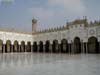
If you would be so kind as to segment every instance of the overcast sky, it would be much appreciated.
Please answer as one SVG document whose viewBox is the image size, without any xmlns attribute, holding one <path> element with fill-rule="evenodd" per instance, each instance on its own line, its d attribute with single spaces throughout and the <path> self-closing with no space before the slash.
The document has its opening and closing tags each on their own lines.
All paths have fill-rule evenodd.
<svg viewBox="0 0 100 75">
<path fill-rule="evenodd" d="M 7 28 L 11 28 L 20 29 L 28 31 L 31 31 L 32 28 L 31 23 L 32 18 L 34 17 L 38 19 L 38 28 L 39 30 L 42 29 L 50 28 L 59 26 L 63 26 L 67 21 L 71 21 L 78 18 L 82 18 L 83 16 L 87 16 L 89 20 L 100 20 L 100 0 L 0 0 L 0 28 L 4 27 Z"/>
</svg>

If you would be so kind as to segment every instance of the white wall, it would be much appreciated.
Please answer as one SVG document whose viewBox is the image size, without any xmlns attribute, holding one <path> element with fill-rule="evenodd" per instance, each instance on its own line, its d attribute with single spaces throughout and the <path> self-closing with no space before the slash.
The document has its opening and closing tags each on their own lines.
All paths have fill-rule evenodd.
<svg viewBox="0 0 100 75">
<path fill-rule="evenodd" d="M 13 44 L 16 39 L 19 43 L 20 45 L 21 43 L 21 41 L 25 41 L 25 43 L 26 45 L 28 41 L 30 41 L 32 45 L 33 41 L 33 39 L 31 34 L 27 34 L 21 33 L 10 32 L 0 31 L 0 39 L 3 40 L 3 43 L 6 44 L 6 41 L 9 40 L 10 40 L 12 44 Z"/>
<path fill-rule="evenodd" d="M 34 35 L 21 33 L 10 32 L 0 31 L 0 39 L 3 40 L 4 45 L 5 44 L 7 40 L 11 40 L 12 45 L 16 39 L 19 43 L 20 45 L 21 43 L 21 41 L 25 41 L 25 43 L 26 45 L 28 41 L 30 41 L 32 45 L 35 40 L 38 44 L 40 42 L 38 41 L 43 41 L 43 43 L 44 45 L 46 41 L 49 40 L 50 40 L 51 45 L 55 39 L 58 40 L 58 41 L 60 44 L 62 39 L 67 39 L 68 40 L 68 44 L 69 43 L 73 42 L 75 37 L 79 37 L 81 41 L 82 42 L 86 42 L 89 40 L 87 39 L 93 36 L 97 37 L 100 42 L 100 25 L 96 26 L 84 27 L 83 23 L 82 25 L 77 25 L 69 26 L 69 29 L 63 30 L 58 31 L 54 32 L 45 33 L 35 34 Z"/>
</svg>

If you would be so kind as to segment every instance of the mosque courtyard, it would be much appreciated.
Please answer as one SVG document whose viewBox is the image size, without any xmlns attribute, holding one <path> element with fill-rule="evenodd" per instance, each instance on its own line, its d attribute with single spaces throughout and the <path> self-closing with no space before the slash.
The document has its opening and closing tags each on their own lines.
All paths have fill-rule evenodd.
<svg viewBox="0 0 100 75">
<path fill-rule="evenodd" d="M 99 75 L 100 73 L 100 54 L 59 54 L 61 53 L 56 54 L 48 53 L 50 54 L 46 53 L 3 53 L 5 54 L 0 54 L 0 75 Z"/>
</svg>

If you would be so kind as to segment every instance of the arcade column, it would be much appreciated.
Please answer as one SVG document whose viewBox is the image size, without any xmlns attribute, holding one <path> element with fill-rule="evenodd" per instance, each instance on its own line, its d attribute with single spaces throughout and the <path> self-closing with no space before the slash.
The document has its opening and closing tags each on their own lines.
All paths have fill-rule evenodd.
<svg viewBox="0 0 100 75">
<path fill-rule="evenodd" d="M 71 48 L 70 53 L 73 54 L 74 52 L 74 43 L 72 41 L 71 46 Z"/>
<path fill-rule="evenodd" d="M 21 50 L 21 45 L 19 45 L 18 47 L 18 51 L 20 54 Z"/>
<path fill-rule="evenodd" d="M 43 45 L 43 53 L 47 52 L 45 50 L 45 45 Z"/>
<path fill-rule="evenodd" d="M 61 44 L 59 44 L 59 53 L 61 53 Z"/>
<path fill-rule="evenodd" d="M 85 53 L 85 45 L 83 41 L 82 46 L 82 53 Z"/>
<path fill-rule="evenodd" d="M 86 53 L 88 53 L 88 43 L 86 41 Z"/>
<path fill-rule="evenodd" d="M 18 53 L 19 51 L 19 46 L 18 44 L 17 51 Z"/>
<path fill-rule="evenodd" d="M 68 47 L 68 52 L 70 55 L 71 51 L 71 44 L 69 42 Z"/>
<path fill-rule="evenodd" d="M 31 54 L 33 51 L 33 45 L 31 45 Z"/>
<path fill-rule="evenodd" d="M 50 53 L 52 53 L 52 45 L 51 43 L 49 47 Z"/>
<path fill-rule="evenodd" d="M 56 44 L 55 49 L 57 51 L 54 51 L 58 53 L 59 51 L 59 44 Z"/>
<path fill-rule="evenodd" d="M 40 46 L 38 44 L 37 47 L 37 53 L 39 53 Z"/>
<path fill-rule="evenodd" d="M 85 43 L 81 42 L 81 53 L 84 53 L 84 44 Z"/>
<path fill-rule="evenodd" d="M 11 45 L 11 53 L 13 53 L 13 45 Z"/>
<path fill-rule="evenodd" d="M 27 45 L 25 45 L 23 51 L 24 52 L 26 53 L 27 51 Z"/>
<path fill-rule="evenodd" d="M 5 47 L 7 45 L 3 44 L 3 53 L 7 52 L 4 50 L 6 50 Z"/>
<path fill-rule="evenodd" d="M 64 52 L 67 52 L 67 47 L 65 43 L 63 47 L 64 48 Z"/>
</svg>

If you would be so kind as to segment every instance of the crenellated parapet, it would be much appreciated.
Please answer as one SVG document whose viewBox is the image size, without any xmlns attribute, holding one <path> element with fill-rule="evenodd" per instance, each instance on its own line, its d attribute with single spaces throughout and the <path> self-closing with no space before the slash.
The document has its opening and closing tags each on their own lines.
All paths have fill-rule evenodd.
<svg viewBox="0 0 100 75">
<path fill-rule="evenodd" d="M 43 33 L 54 32 L 64 30 L 68 29 L 67 26 L 61 26 L 59 27 L 51 28 L 38 31 L 33 34 L 36 34 Z"/>
<path fill-rule="evenodd" d="M 67 25 L 69 29 L 69 26 L 78 25 L 84 24 L 85 27 L 88 26 L 88 22 L 87 17 L 83 17 L 83 19 L 77 19 L 71 22 L 67 22 Z"/>
<path fill-rule="evenodd" d="M 88 27 L 95 26 L 100 26 L 100 21 L 95 21 L 97 20 L 93 21 L 90 21 L 88 25 Z"/>
</svg>

